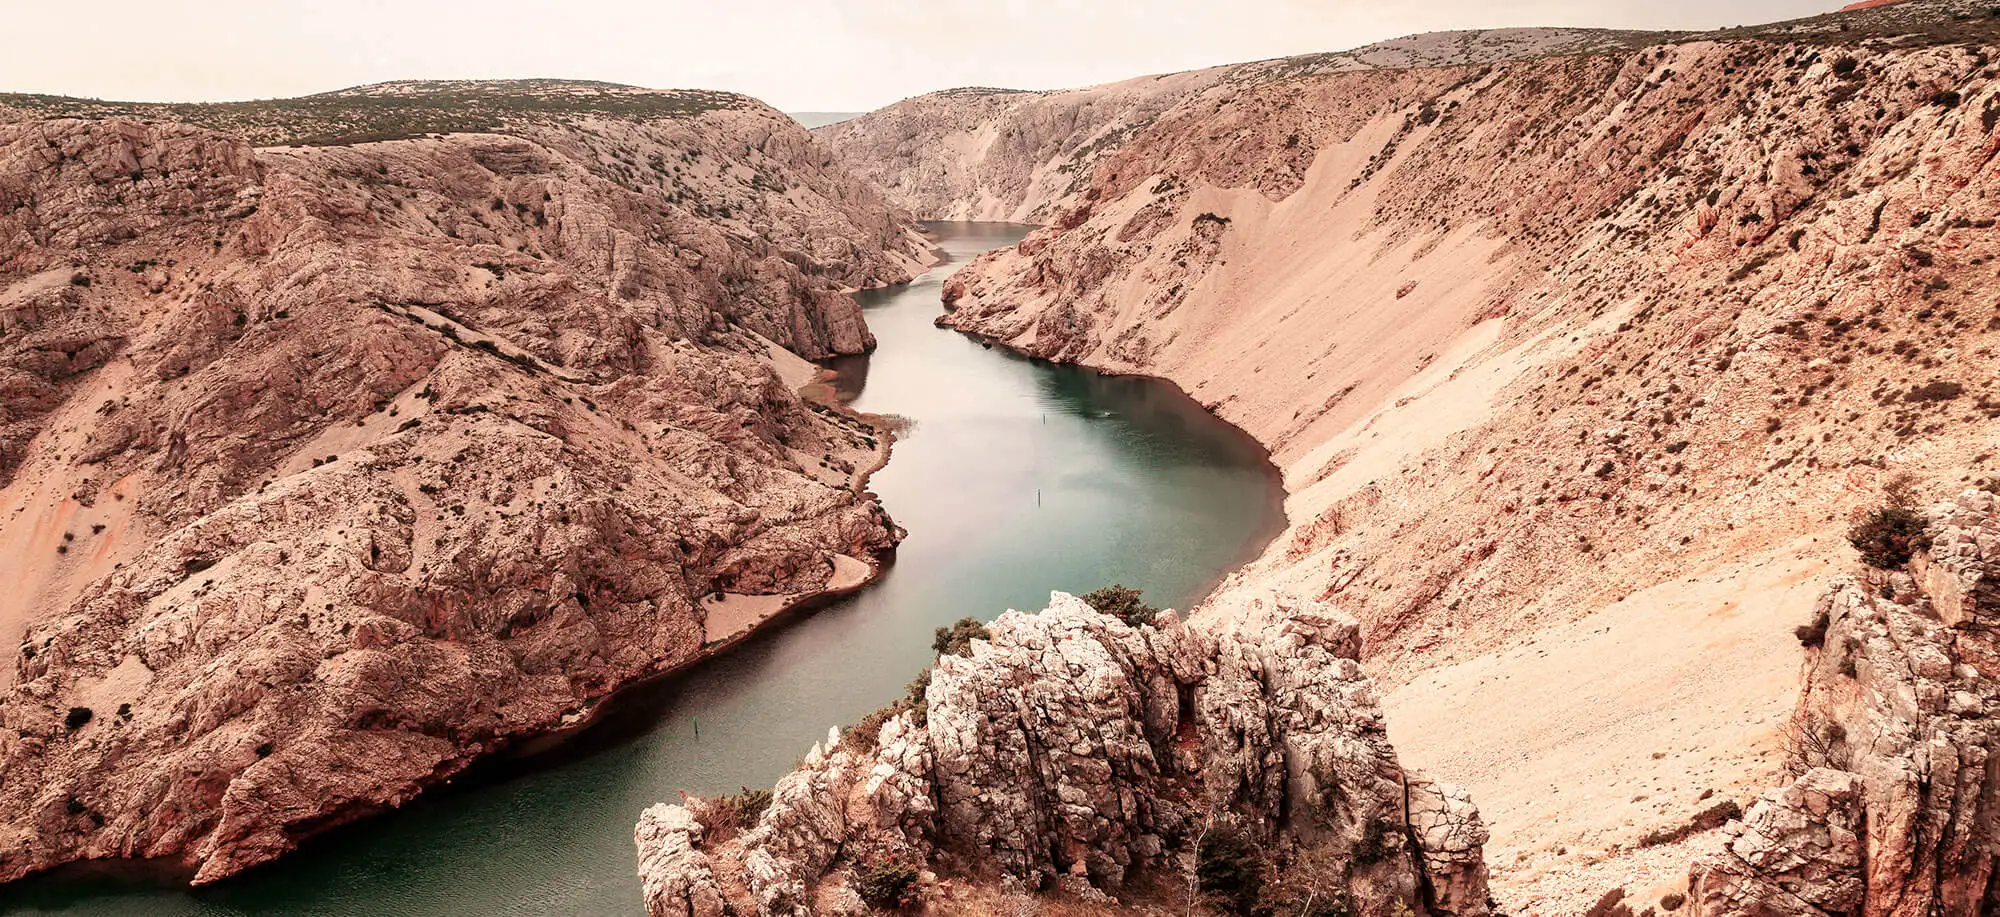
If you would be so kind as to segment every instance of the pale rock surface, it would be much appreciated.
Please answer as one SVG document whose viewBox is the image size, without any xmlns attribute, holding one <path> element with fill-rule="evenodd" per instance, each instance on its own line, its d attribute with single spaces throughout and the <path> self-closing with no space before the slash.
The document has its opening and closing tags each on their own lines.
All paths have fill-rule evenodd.
<svg viewBox="0 0 2000 917">
<path fill-rule="evenodd" d="M 1426 33 L 1353 49 L 1144 77 L 1080 89 L 1037 92 L 971 87 L 926 94 L 814 131 L 861 175 L 879 184 L 891 200 L 925 219 L 1049 222 L 1069 200 L 1087 192 L 1095 166 L 1169 110 L 1181 105 L 1224 104 L 1242 87 L 1311 75 L 1379 69 L 1468 65 L 1553 54 L 1593 53 L 1654 43 L 1663 34 L 1606 30 L 1520 28 Z"/>
<path fill-rule="evenodd" d="M 639 872 L 645 883 L 643 891 L 648 909 L 648 917 L 718 917 L 725 913 L 722 894 L 704 854 L 699 852 L 704 829 L 684 807 L 661 804 L 649 808 L 642 815 L 635 832 L 635 840 L 642 853 Z"/>
<path fill-rule="evenodd" d="M 1691 874 L 1691 913 L 1697 917 L 1745 917 L 1768 914 L 1858 913 L 1870 917 L 1975 917 L 2000 910 L 2000 886 L 1993 882 L 2000 851 L 2000 768 L 1995 765 L 2000 737 L 2000 644 L 1994 637 L 2000 606 L 1977 606 L 1973 617 L 1950 624 L 1941 621 L 1935 595 L 1907 574 L 1873 572 L 1866 581 L 1839 580 L 1821 603 L 1826 638 L 1814 655 L 1803 699 L 1791 727 L 1791 767 L 1804 775 L 1751 807 L 1724 846 L 1697 861 Z M 1961 548 L 2000 521 L 2000 497 L 1975 489 L 1931 509 L 1934 567 L 1950 562 L 1968 574 L 1991 576 L 1994 565 L 1967 563 Z"/>
<path fill-rule="evenodd" d="M 1211 633 L 1164 615 L 1155 626 L 1131 627 L 1059 592 L 1043 613 L 1002 615 L 966 656 L 941 657 L 928 688 L 926 721 L 906 711 L 886 721 L 874 743 L 831 735 L 777 785 L 771 805 L 753 831 L 709 854 L 709 862 L 741 859 L 747 879 L 746 906 L 776 914 L 850 883 L 852 867 L 892 854 L 981 876 L 994 872 L 1032 888 L 1061 887 L 1073 898 L 1110 904 L 1142 873 L 1176 875 L 1191 844 L 1227 823 L 1277 850 L 1311 851 L 1325 871 L 1296 878 L 1355 914 L 1487 914 L 1479 815 L 1463 792 L 1402 771 L 1386 738 L 1376 694 L 1354 658 L 1356 623 L 1325 606 L 1271 595 L 1257 600 L 1227 633 Z M 644 824 L 639 832 L 641 871 L 654 913 L 682 913 L 675 890 L 696 884 L 709 863 L 677 855 L 682 832 L 663 841 Z"/>
</svg>

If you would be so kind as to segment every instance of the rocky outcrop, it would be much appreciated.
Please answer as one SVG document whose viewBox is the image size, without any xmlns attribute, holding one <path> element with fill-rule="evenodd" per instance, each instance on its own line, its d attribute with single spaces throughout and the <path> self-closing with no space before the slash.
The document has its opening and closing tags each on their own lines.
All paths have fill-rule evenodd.
<svg viewBox="0 0 2000 917">
<path fill-rule="evenodd" d="M 688 810 L 679 806 L 660 805 L 648 809 L 642 816 L 634 835 L 641 854 L 639 869 L 649 917 L 717 917 L 725 913 L 722 892 L 701 848 L 705 830 Z"/>
<path fill-rule="evenodd" d="M 1728 839 L 1720 851 L 1694 864 L 1690 914 L 1729 914 L 1809 917 L 1854 913 L 1863 899 L 1861 836 L 1865 828 L 1860 812 L 1861 782 L 1854 774 L 1820 767 L 1808 771 L 1787 787 L 1770 792 L 1752 806 L 1743 820 L 1727 826 Z"/>
<path fill-rule="evenodd" d="M 829 585 L 839 555 L 872 559 L 898 535 L 863 483 L 887 451 L 883 432 L 795 395 L 806 358 L 863 351 L 873 343 L 846 289 L 906 279 L 925 253 L 906 219 L 842 170 L 789 118 L 737 96 L 683 111 L 639 91 L 584 94 L 572 109 L 489 85 L 467 113 L 485 132 L 455 132 L 454 107 L 358 106 L 425 119 L 415 136 L 376 142 L 255 148 L 237 136 L 179 123 L 31 118 L 0 123 L 0 473 L 9 478 L 0 517 L 0 630 L 8 660 L 0 697 L 0 881 L 84 859 L 159 859 L 207 883 L 282 854 L 318 830 L 396 805 L 514 740 L 581 723 L 613 689 L 697 658 L 731 632 L 709 628 L 701 597 L 745 593 L 807 596 Z M 298 104 L 301 117 L 323 117 L 332 104 Z"/>
<path fill-rule="evenodd" d="M 1995 867 L 2000 864 L 2000 722 L 2000 654 L 1993 627 L 2000 622 L 2000 602 L 1977 602 L 1962 621 L 1941 621 L 1938 596 L 1904 573 L 1838 582 L 1822 604 L 1823 642 L 1815 653 L 1798 713 L 1791 724 L 1791 765 L 1804 773 L 1786 788 L 1769 793 L 1730 828 L 1728 842 L 1696 863 L 1691 874 L 1691 913 L 1696 917 L 1855 914 L 1871 917 L 1974 917 L 2000 909 Z M 1942 556 L 1968 575 L 2000 572 L 1995 562 L 1966 563 L 1965 545 L 1975 545 L 2000 518 L 2000 497 L 1980 490 L 1933 508 L 1933 564 Z"/>
<path fill-rule="evenodd" d="M 932 871 L 1110 896 L 1144 892 L 1148 875 L 1184 890 L 1188 869 L 1229 855 L 1255 858 L 1230 866 L 1260 875 L 1254 888 L 1207 889 L 1270 905 L 1311 901 L 1356 915 L 1488 913 L 1479 814 L 1461 792 L 1404 772 L 1386 738 L 1372 683 L 1359 671 L 1356 624 L 1325 606 L 1268 596 L 1247 603 L 1235 627 L 1213 633 L 1165 616 L 1155 626 L 1131 627 L 1059 592 L 1046 612 L 1003 615 L 965 657 L 944 655 L 931 676 L 923 707 L 891 717 L 875 736 L 829 735 L 778 788 L 756 827 L 722 847 L 689 857 L 702 838 L 683 807 L 661 805 L 647 812 L 638 831 L 641 868 L 652 915 L 713 914 L 686 892 L 727 863 L 741 863 L 741 913 L 834 912 L 888 862 Z"/>
</svg>

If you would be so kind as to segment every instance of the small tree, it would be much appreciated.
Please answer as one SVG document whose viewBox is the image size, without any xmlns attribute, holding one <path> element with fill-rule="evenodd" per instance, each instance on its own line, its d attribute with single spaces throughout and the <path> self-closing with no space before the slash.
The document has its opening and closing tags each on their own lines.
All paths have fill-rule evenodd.
<svg viewBox="0 0 2000 917">
<path fill-rule="evenodd" d="M 1096 590 L 1081 597 L 1083 601 L 1099 612 L 1113 616 L 1132 626 L 1150 625 L 1161 609 L 1141 601 L 1141 590 L 1129 588 L 1119 583 Z"/>
<path fill-rule="evenodd" d="M 1915 507 L 1916 499 L 1912 479 L 1906 475 L 1899 475 L 1884 486 L 1885 504 L 1856 518 L 1848 533 L 1849 542 L 1859 551 L 1864 562 L 1876 568 L 1888 570 L 1899 569 L 1907 564 L 1915 552 L 1929 547 L 1926 518 Z"/>
<path fill-rule="evenodd" d="M 934 667 L 927 667 L 916 676 L 906 687 L 906 695 L 903 701 L 903 706 L 911 711 L 913 724 L 920 727 L 926 726 L 928 713 L 927 691 L 932 679 Z"/>
</svg>

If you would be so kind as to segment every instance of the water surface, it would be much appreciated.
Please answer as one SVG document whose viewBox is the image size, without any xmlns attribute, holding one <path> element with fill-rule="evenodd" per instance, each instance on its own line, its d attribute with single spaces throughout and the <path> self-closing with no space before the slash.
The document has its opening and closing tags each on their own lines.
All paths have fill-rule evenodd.
<svg viewBox="0 0 2000 917">
<path fill-rule="evenodd" d="M 94 881 L 39 881 L 0 895 L 0 913 L 78 915 L 335 915 L 359 917 L 496 917 L 500 915 L 643 915 L 630 832 L 640 810 L 656 801 L 772 784 L 835 724 L 848 723 L 902 694 L 906 682 L 930 661 L 931 630 L 966 615 L 989 619 L 1009 608 L 1040 609 L 1052 588 L 1080 593 L 1114 581 L 1142 588 L 1155 603 L 1185 607 L 1230 569 L 1249 559 L 1282 524 L 1279 481 L 1258 447 L 1165 383 L 1033 362 L 934 326 L 942 278 L 973 254 L 1021 239 L 1029 226 L 932 224 L 951 260 L 911 285 L 861 296 L 880 348 L 873 356 L 839 361 L 840 388 L 858 409 L 909 418 L 891 462 L 871 483 L 909 535 L 884 577 L 868 591 L 766 633 L 686 673 L 637 691 L 602 728 L 565 750 L 524 765 L 494 767 L 392 813 L 319 839 L 285 860 L 215 888 L 193 891 Z"/>
</svg>

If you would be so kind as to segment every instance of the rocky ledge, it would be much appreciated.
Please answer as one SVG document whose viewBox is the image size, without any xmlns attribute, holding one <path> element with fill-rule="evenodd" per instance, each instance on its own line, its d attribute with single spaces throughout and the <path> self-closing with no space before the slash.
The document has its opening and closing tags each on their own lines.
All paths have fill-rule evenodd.
<svg viewBox="0 0 2000 917">
<path fill-rule="evenodd" d="M 1170 614 L 1136 628 L 1059 592 L 1043 613 L 1007 612 L 962 656 L 943 656 L 918 704 L 885 720 L 875 734 L 831 732 L 776 789 L 753 823 L 738 799 L 655 806 L 644 813 L 635 833 L 648 911 L 654 917 L 709 917 L 721 914 L 840 914 L 920 900 L 944 914 L 1033 909 L 1032 892 L 1050 892 L 1109 912 L 1130 901 L 1189 908 L 1279 907 L 1313 913 L 1486 916 L 1485 826 L 1464 794 L 1403 770 L 1390 746 L 1373 684 L 1360 670 L 1358 624 L 1327 606 L 1270 595 L 1249 598 L 1225 628 L 1185 624 Z"/>
</svg>

